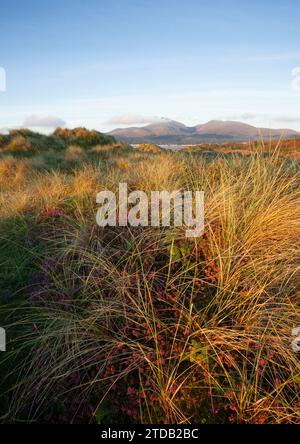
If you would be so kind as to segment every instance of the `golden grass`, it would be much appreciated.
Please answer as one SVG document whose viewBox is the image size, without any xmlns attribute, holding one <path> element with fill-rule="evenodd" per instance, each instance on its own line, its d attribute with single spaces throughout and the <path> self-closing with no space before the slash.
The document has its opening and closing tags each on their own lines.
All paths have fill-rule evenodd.
<svg viewBox="0 0 300 444">
<path fill-rule="evenodd" d="M 0 185 L 1 189 L 10 188 L 15 188 L 24 185 L 28 178 L 31 173 L 30 161 L 24 160 L 25 159 L 19 160 L 16 159 L 11 156 L 8 156 L 0 160 Z"/>
<path fill-rule="evenodd" d="M 82 161 L 86 159 L 86 156 L 85 151 L 82 147 L 75 145 L 71 145 L 66 149 L 65 160 L 68 161 Z"/>
<path fill-rule="evenodd" d="M 160 153 L 164 150 L 157 145 L 153 144 L 139 144 L 137 148 L 140 151 L 148 153 Z"/>
<path fill-rule="evenodd" d="M 2 215 L 11 216 L 18 212 L 37 212 L 52 208 L 66 208 L 70 199 L 77 201 L 76 211 L 63 228 L 59 227 L 57 246 L 52 253 L 56 265 L 44 271 L 50 283 L 38 289 L 41 302 L 20 310 L 20 319 L 24 332 L 18 345 L 19 350 L 34 346 L 39 352 L 28 356 L 17 370 L 23 379 L 12 390 L 9 417 L 15 419 L 26 405 L 31 404 L 31 417 L 39 417 L 54 392 L 63 397 L 74 391 L 84 405 L 94 399 L 93 412 L 97 412 L 105 399 L 125 398 L 129 383 L 139 401 L 137 411 L 130 407 L 128 415 L 143 423 L 227 422 L 248 423 L 300 423 L 300 357 L 291 349 L 292 328 L 300 326 L 299 269 L 300 195 L 298 166 L 283 161 L 278 150 L 268 157 L 258 149 L 248 157 L 221 158 L 207 165 L 197 158 L 175 153 L 138 157 L 134 153 L 111 162 L 109 170 L 87 165 L 72 174 L 54 172 L 32 176 L 31 181 L 24 180 L 22 191 L 11 186 L 10 196 L 2 202 Z M 104 189 L 116 189 L 119 182 L 128 182 L 130 187 L 146 191 L 180 189 L 205 190 L 205 236 L 190 243 L 177 259 L 172 259 L 172 251 L 182 245 L 183 230 L 96 228 L 94 220 L 96 209 L 94 205 L 96 193 Z M 10 160 L 0 165 L 0 171 L 14 175 L 18 183 L 24 173 Z M 65 381 L 75 373 L 81 374 L 78 382 L 64 390 Z M 91 205 L 83 211 L 82 197 L 89 197 Z"/>
<path fill-rule="evenodd" d="M 187 146 L 184 150 L 187 152 L 209 152 L 219 154 L 232 154 L 251 155 L 258 149 L 265 153 L 279 152 L 281 157 L 282 157 L 299 161 L 300 157 L 300 139 L 291 139 L 285 140 L 282 138 L 279 140 L 261 141 L 257 141 L 252 144 L 250 143 L 235 143 L 233 144 L 229 142 L 221 144 L 205 143 L 198 145 Z"/>
</svg>

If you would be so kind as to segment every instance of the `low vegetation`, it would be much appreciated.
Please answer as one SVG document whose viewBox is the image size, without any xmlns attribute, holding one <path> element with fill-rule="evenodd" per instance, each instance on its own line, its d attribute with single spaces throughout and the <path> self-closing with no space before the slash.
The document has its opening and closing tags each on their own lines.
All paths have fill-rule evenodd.
<svg viewBox="0 0 300 444">
<path fill-rule="evenodd" d="M 71 130 L 67 129 L 57 128 L 52 135 L 45 135 L 37 133 L 27 129 L 11 130 L 8 135 L 0 135 L 0 152 L 14 153 L 18 153 L 30 155 L 37 152 L 44 152 L 50 150 L 58 152 L 65 149 L 70 146 L 75 145 L 84 147 L 86 149 L 96 145 L 111 144 L 115 143 L 115 139 L 113 137 L 105 135 L 99 132 L 86 130 L 85 128 L 76 128 Z"/>
<path fill-rule="evenodd" d="M 160 146 L 153 144 L 139 144 L 137 147 L 138 150 L 145 152 L 154 153 L 158 153 L 163 151 L 163 150 Z"/>
<path fill-rule="evenodd" d="M 298 138 L 291 139 L 278 141 L 279 140 L 272 140 L 267 143 L 263 142 L 253 142 L 250 146 L 248 142 L 240 143 L 204 143 L 197 145 L 185 146 L 184 151 L 192 153 L 197 153 L 205 155 L 226 154 L 237 154 L 250 155 L 253 153 L 253 149 L 259 149 L 263 153 L 269 155 L 275 151 L 276 153 L 280 146 L 280 156 L 299 161 L 300 157 L 300 139 Z"/>
<path fill-rule="evenodd" d="M 283 147 L 254 146 L 248 155 L 219 153 L 214 158 L 190 152 L 157 152 L 136 150 L 95 133 L 81 130 L 58 130 L 48 137 L 21 130 L 0 138 L 0 260 L 1 264 L 0 325 L 6 328 L 8 340 L 7 352 L 1 354 L 1 422 L 32 421 L 70 423 L 300 423 L 300 357 L 291 347 L 293 328 L 300 326 L 299 293 L 300 222 L 299 163 L 281 155 Z M 101 227 L 96 226 L 96 193 L 105 189 L 116 191 L 120 182 L 126 182 L 130 190 L 205 190 L 205 234 L 200 238 L 186 240 L 183 228 Z"/>
</svg>

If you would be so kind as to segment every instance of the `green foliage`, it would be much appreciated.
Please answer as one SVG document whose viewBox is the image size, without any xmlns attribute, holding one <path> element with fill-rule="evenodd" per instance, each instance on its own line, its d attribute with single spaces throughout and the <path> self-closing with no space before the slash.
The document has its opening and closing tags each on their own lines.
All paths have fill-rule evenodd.
<svg viewBox="0 0 300 444">
<path fill-rule="evenodd" d="M 97 423 L 98 424 L 105 424 L 109 418 L 110 418 L 116 414 L 116 410 L 113 406 L 109 401 L 103 401 L 97 408 L 95 412 L 94 411 L 94 416 Z"/>
<path fill-rule="evenodd" d="M 192 340 L 191 343 L 191 348 L 190 352 L 189 359 L 191 363 L 202 364 L 208 364 L 208 354 L 207 345 L 204 345 L 200 343 L 200 342 L 196 340 Z"/>
<path fill-rule="evenodd" d="M 171 262 L 174 263 L 182 262 L 186 267 L 190 266 L 191 262 L 189 258 L 191 253 L 191 250 L 190 245 L 188 240 L 186 239 L 181 245 L 177 245 L 173 243 L 172 244 L 170 250 L 170 254 Z"/>
<path fill-rule="evenodd" d="M 0 226 L 0 278 L 1 284 L 0 295 L 2 299 L 11 299 L 16 291 L 25 287 L 29 283 L 31 278 L 35 271 L 34 260 L 37 256 L 39 247 L 34 239 L 30 239 L 29 231 L 30 223 L 21 217 L 17 217 L 1 221 Z"/>
</svg>

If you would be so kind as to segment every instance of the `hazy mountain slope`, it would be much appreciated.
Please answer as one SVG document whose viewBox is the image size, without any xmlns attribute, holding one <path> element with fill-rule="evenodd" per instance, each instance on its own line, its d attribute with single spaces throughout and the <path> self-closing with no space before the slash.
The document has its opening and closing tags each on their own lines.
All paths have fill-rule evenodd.
<svg viewBox="0 0 300 444">
<path fill-rule="evenodd" d="M 231 135 L 237 137 L 250 137 L 254 136 L 258 134 L 258 129 L 255 127 L 244 123 L 232 121 L 217 121 L 213 120 L 204 124 L 194 127 L 196 133 L 199 134 L 227 135 Z"/>
<path fill-rule="evenodd" d="M 202 134 L 225 135 L 236 137 L 251 137 L 262 136 L 266 137 L 270 136 L 280 136 L 284 133 L 288 133 L 289 135 L 298 134 L 296 131 L 288 129 L 278 129 L 258 128 L 254 126 L 240 122 L 234 121 L 220 121 L 214 120 L 204 124 L 194 127 L 196 134 Z"/>
<path fill-rule="evenodd" d="M 113 130 L 108 134 L 127 141 L 131 143 L 144 143 L 148 142 L 157 143 L 176 143 L 181 144 L 198 143 L 202 141 L 224 141 L 229 140 L 242 141 L 261 137 L 268 138 L 277 138 L 283 136 L 287 138 L 300 136 L 299 132 L 288 129 L 278 129 L 258 128 L 254 126 L 240 122 L 234 121 L 221 121 L 215 120 L 192 127 L 188 127 L 179 122 L 168 120 L 148 125 L 144 127 L 135 127 Z"/>
<path fill-rule="evenodd" d="M 188 132 L 188 128 L 183 124 L 179 122 L 166 120 L 161 122 L 148 125 L 144 127 L 133 127 L 121 129 L 117 129 L 110 132 L 109 135 L 114 135 L 120 137 L 135 137 L 160 136 L 183 135 Z"/>
</svg>

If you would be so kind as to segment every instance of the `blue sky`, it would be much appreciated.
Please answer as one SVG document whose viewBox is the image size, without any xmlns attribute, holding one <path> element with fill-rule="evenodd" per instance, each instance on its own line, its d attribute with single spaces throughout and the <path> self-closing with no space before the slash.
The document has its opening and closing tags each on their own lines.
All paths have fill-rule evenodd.
<svg viewBox="0 0 300 444">
<path fill-rule="evenodd" d="M 0 92 L 0 128 L 28 125 L 49 131 L 52 125 L 65 123 L 68 127 L 81 126 L 105 130 L 121 126 L 140 125 L 166 117 L 191 125 L 214 119 L 239 120 L 260 126 L 291 128 L 300 129 L 300 94 L 292 89 L 292 70 L 300 65 L 300 2 L 296 0 L 266 0 L 262 1 L 224 0 L 205 1 L 195 0 L 10 0 L 0 5 L 0 66 L 6 70 L 7 85 L 5 92 Z"/>
</svg>

